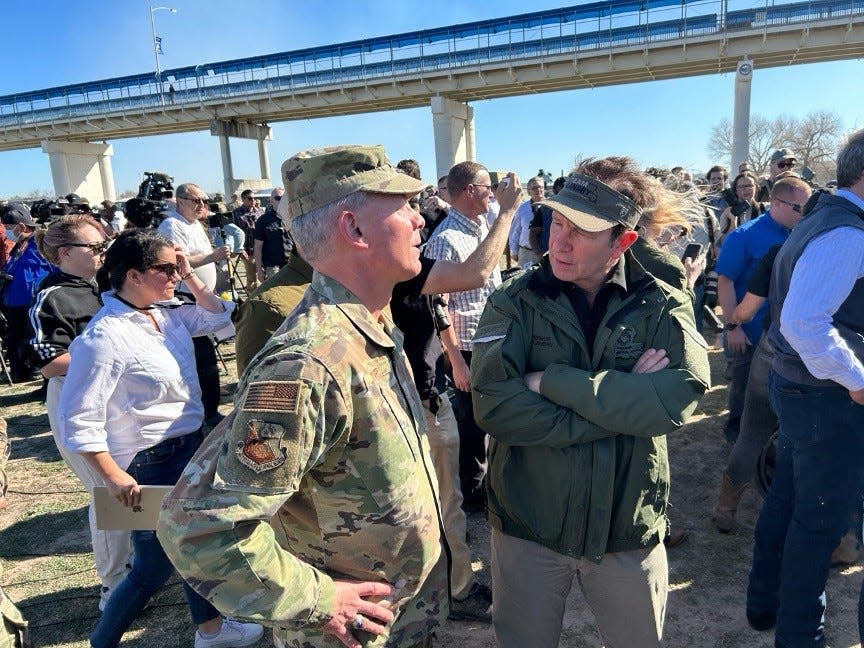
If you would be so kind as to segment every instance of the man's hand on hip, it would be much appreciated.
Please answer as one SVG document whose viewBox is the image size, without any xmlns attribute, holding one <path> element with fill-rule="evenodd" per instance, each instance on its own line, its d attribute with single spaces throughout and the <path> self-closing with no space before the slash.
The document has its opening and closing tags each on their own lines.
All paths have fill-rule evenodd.
<svg viewBox="0 0 864 648">
<path fill-rule="evenodd" d="M 852 391 L 850 389 L 849 393 L 852 400 L 856 403 L 860 405 L 864 405 L 864 388 Z"/>
<path fill-rule="evenodd" d="M 323 633 L 332 635 L 341 643 L 350 648 L 361 648 L 361 643 L 352 635 L 352 629 L 380 635 L 385 633 L 385 625 L 392 622 L 395 617 L 386 605 L 389 601 L 374 602 L 366 599 L 371 598 L 379 600 L 392 597 L 395 589 L 387 583 L 334 580 L 335 594 L 335 609 L 332 617 L 322 628 Z"/>
</svg>

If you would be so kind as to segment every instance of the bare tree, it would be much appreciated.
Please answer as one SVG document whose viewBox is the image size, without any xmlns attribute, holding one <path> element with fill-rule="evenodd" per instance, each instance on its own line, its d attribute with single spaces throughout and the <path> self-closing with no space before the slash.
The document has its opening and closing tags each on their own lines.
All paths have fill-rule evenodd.
<svg viewBox="0 0 864 648">
<path fill-rule="evenodd" d="M 814 172 L 819 180 L 823 182 L 832 179 L 836 173 L 836 164 L 835 160 L 842 128 L 842 121 L 837 113 L 826 111 L 814 111 L 798 122 L 790 134 L 789 140 L 790 146 L 795 153 L 800 165 L 810 167 Z"/>
<path fill-rule="evenodd" d="M 793 150 L 801 166 L 809 166 L 823 182 L 834 175 L 833 161 L 842 127 L 842 121 L 838 114 L 830 111 L 813 111 L 802 119 L 780 115 L 771 120 L 761 115 L 753 115 L 750 119 L 748 164 L 757 173 L 767 173 L 771 153 L 778 148 L 787 147 Z M 730 163 L 732 148 L 732 126 L 727 118 L 712 127 L 707 148 L 710 155 L 721 162 Z"/>
</svg>

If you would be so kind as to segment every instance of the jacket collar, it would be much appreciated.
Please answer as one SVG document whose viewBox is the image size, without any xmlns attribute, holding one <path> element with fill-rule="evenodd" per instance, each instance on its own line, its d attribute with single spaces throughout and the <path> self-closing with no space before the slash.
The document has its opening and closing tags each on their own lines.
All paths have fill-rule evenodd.
<svg viewBox="0 0 864 648">
<path fill-rule="evenodd" d="M 368 309 L 360 302 L 359 298 L 337 281 L 315 270 L 310 287 L 325 300 L 334 304 L 354 325 L 363 335 L 379 346 L 390 349 L 397 347 L 393 337 L 394 331 L 394 325 L 387 314 L 382 313 L 382 322 L 377 322 Z"/>
<path fill-rule="evenodd" d="M 637 261 L 630 250 L 626 250 L 607 281 L 621 287 L 625 295 L 629 295 L 649 282 L 655 281 Z M 561 293 L 565 283 L 555 277 L 552 271 L 548 255 L 544 255 L 540 266 L 528 282 L 528 289 L 540 296 L 555 300 Z"/>
</svg>

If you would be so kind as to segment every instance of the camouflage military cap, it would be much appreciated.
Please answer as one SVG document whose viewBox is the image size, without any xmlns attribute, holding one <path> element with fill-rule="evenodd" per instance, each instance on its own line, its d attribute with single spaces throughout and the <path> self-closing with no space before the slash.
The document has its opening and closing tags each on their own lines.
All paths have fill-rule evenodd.
<svg viewBox="0 0 864 648">
<path fill-rule="evenodd" d="M 418 193 L 425 187 L 424 183 L 403 173 L 391 165 L 382 145 L 347 145 L 343 146 L 308 150 L 297 153 L 282 164 L 281 173 L 286 195 L 279 201 L 278 213 L 287 224 L 301 215 L 347 196 L 356 191 L 410 196 Z"/>
</svg>

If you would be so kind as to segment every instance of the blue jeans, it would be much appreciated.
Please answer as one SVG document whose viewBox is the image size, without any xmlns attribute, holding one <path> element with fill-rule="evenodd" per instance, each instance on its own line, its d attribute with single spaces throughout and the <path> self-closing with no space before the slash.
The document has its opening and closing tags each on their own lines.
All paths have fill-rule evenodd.
<svg viewBox="0 0 864 648">
<path fill-rule="evenodd" d="M 154 530 L 131 532 L 134 551 L 134 561 L 131 571 L 113 592 L 90 638 L 92 648 L 107 648 L 117 646 L 123 634 L 137 617 L 153 594 L 163 585 L 174 572 L 174 568 L 164 552 Z M 203 439 L 199 431 L 192 434 L 166 440 L 137 454 L 126 471 L 140 484 L 157 485 L 171 485 L 176 483 L 181 473 Z M 183 586 L 193 621 L 196 625 L 215 618 L 220 614 L 212 605 L 193 590 L 184 581 Z"/>
<path fill-rule="evenodd" d="M 864 408 L 851 400 L 847 390 L 839 386 L 813 387 L 791 382 L 772 372 L 770 379 L 770 395 L 780 423 L 775 471 L 756 526 L 753 559 L 747 595 L 747 611 L 759 615 L 776 615 L 776 646 L 786 648 L 801 646 L 824 646 L 825 586 L 829 571 L 831 553 L 848 527 L 852 508 L 860 505 L 864 479 Z"/>
</svg>

